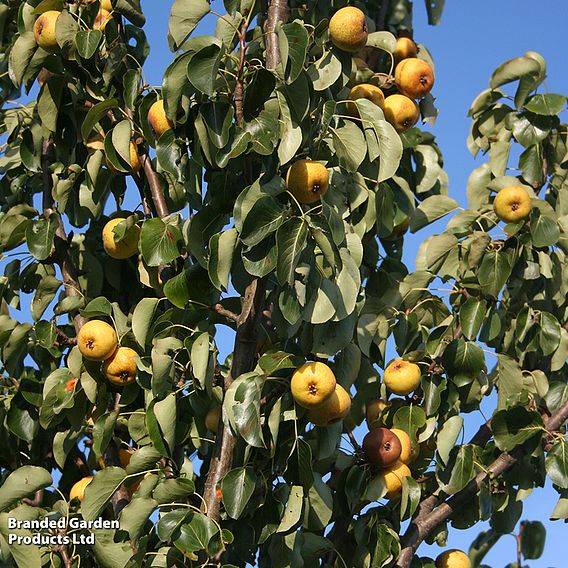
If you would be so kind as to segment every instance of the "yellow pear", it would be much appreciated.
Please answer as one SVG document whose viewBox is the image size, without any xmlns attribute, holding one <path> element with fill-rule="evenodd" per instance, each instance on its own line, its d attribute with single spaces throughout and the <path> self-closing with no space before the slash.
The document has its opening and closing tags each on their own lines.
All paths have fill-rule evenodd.
<svg viewBox="0 0 568 568">
<path fill-rule="evenodd" d="M 81 479 L 73 485 L 70 491 L 69 498 L 70 503 L 73 499 L 77 499 L 81 502 L 83 501 L 85 488 L 86 488 L 88 484 L 92 481 L 94 476 L 88 476 Z"/>
<path fill-rule="evenodd" d="M 141 168 L 141 164 L 138 152 L 136 146 L 134 142 L 130 141 L 129 150 L 129 161 L 130 167 L 134 173 L 138 173 Z M 122 173 L 113 166 L 111 162 L 107 158 L 106 163 L 110 170 L 117 174 Z M 89 141 L 86 146 L 89 147 Z M 103 148 L 104 150 L 104 143 Z"/>
<path fill-rule="evenodd" d="M 351 407 L 351 398 L 348 392 L 340 385 L 336 383 L 335 391 L 321 404 L 309 410 L 308 415 L 309 420 L 315 425 L 323 427 L 331 425 L 345 418 L 349 412 Z"/>
<path fill-rule="evenodd" d="M 113 9 L 111 2 L 111 0 L 101 0 L 100 4 L 101 8 L 109 12 L 111 12 Z"/>
<path fill-rule="evenodd" d="M 307 408 L 313 408 L 321 404 L 335 392 L 336 380 L 334 373 L 325 363 L 319 362 L 308 362 L 298 368 L 293 374 L 291 381 L 291 390 L 294 400 L 301 406 Z"/>
<path fill-rule="evenodd" d="M 370 401 L 366 405 L 366 421 L 369 429 L 371 429 L 382 426 L 381 416 L 387 405 L 387 403 L 382 399 L 378 399 Z"/>
<path fill-rule="evenodd" d="M 140 233 L 140 229 L 137 225 L 133 225 L 128 231 L 123 239 L 119 241 L 115 241 L 115 235 L 114 230 L 117 225 L 125 220 L 122 218 L 115 218 L 107 222 L 103 228 L 102 235 L 103 246 L 106 253 L 111 257 L 117 259 L 126 259 L 138 253 L 138 244 Z"/>
<path fill-rule="evenodd" d="M 493 205 L 494 211 L 500 219 L 508 223 L 517 223 L 527 218 L 530 214 L 532 207 L 529 193 L 523 186 L 509 186 L 500 190 L 494 200 Z"/>
<path fill-rule="evenodd" d="M 417 47 L 415 42 L 411 38 L 405 37 L 397 37 L 396 47 L 394 53 L 393 53 L 395 64 L 397 64 L 404 59 L 417 57 Z"/>
<path fill-rule="evenodd" d="M 396 498 L 401 492 L 402 488 L 402 482 L 404 477 L 411 477 L 412 475 L 410 470 L 407 465 L 403 463 L 399 460 L 391 467 L 385 470 L 380 474 L 387 490 L 386 498 L 392 499 Z"/>
<path fill-rule="evenodd" d="M 395 83 L 400 93 L 414 99 L 420 99 L 430 92 L 434 84 L 434 73 L 431 67 L 426 61 L 415 58 L 403 59 L 396 67 L 395 72 Z"/>
<path fill-rule="evenodd" d="M 436 568 L 471 568 L 472 566 L 469 556 L 461 550 L 456 549 L 452 549 L 444 552 L 437 557 L 435 563 Z"/>
<path fill-rule="evenodd" d="M 395 394 L 404 396 L 409 394 L 415 390 L 420 383 L 421 377 L 421 372 L 419 367 L 414 363 L 401 359 L 396 359 L 387 366 L 384 375 L 384 382 L 388 389 Z"/>
<path fill-rule="evenodd" d="M 33 30 L 35 41 L 42 49 L 51 53 L 56 52 L 59 48 L 56 37 L 56 23 L 61 11 L 50 10 L 41 14 L 34 23 Z"/>
<path fill-rule="evenodd" d="M 364 98 L 369 100 L 382 109 L 384 109 L 384 104 L 385 98 L 381 89 L 371 84 L 367 84 L 363 83 L 355 86 L 351 89 L 348 98 L 353 101 Z M 357 105 L 351 102 L 347 104 L 348 113 L 352 116 L 359 116 Z"/>
<path fill-rule="evenodd" d="M 205 420 L 205 425 L 208 430 L 214 433 L 217 433 L 220 419 L 222 414 L 222 407 L 219 405 L 213 405 L 209 410 L 206 415 Z"/>
<path fill-rule="evenodd" d="M 394 94 L 386 97 L 384 104 L 384 111 L 385 119 L 394 127 L 397 132 L 402 133 L 415 125 L 419 118 L 420 114 L 419 108 L 415 101 L 401 94 Z"/>
<path fill-rule="evenodd" d="M 334 45 L 340 49 L 349 52 L 354 52 L 366 46 L 368 35 L 368 30 L 364 13 L 359 8 L 349 6 L 340 9 L 333 15 L 329 23 L 329 32 L 330 38 Z"/>
<path fill-rule="evenodd" d="M 153 131 L 156 138 L 158 138 L 165 132 L 173 127 L 173 124 L 167 116 L 165 112 L 164 103 L 164 99 L 160 99 L 153 103 L 148 112 L 148 121 Z"/>
<path fill-rule="evenodd" d="M 103 367 L 103 371 L 109 382 L 117 386 L 125 386 L 135 381 L 137 372 L 137 368 L 136 359 L 139 355 L 133 349 L 126 347 L 119 347 L 109 358 L 105 360 Z"/>
<path fill-rule="evenodd" d="M 402 450 L 398 460 L 407 465 L 411 463 L 415 460 L 418 454 L 418 450 L 416 448 L 413 444 L 408 433 L 403 430 L 395 428 L 392 428 L 391 431 L 401 442 Z"/>
<path fill-rule="evenodd" d="M 103 30 L 112 18 L 110 12 L 105 9 L 101 8 L 98 13 L 93 24 L 93 30 Z"/>
<path fill-rule="evenodd" d="M 103 361 L 113 354 L 117 347 L 118 341 L 116 333 L 113 327 L 107 323 L 100 320 L 91 320 L 82 326 L 77 336 L 77 345 L 81 353 L 86 359 L 98 361 Z"/>
<path fill-rule="evenodd" d="M 302 159 L 297 161 L 288 169 L 286 177 L 286 185 L 289 192 L 296 198 L 299 203 L 306 204 L 310 204 L 316 201 L 327 192 L 329 184 L 329 175 L 326 167 L 322 164 L 318 162 L 306 159 Z"/>
</svg>

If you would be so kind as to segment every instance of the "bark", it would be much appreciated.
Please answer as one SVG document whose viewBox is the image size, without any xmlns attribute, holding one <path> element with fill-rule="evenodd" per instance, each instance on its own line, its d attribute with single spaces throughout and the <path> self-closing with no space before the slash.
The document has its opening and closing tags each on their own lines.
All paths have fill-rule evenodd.
<svg viewBox="0 0 568 568">
<path fill-rule="evenodd" d="M 142 152 L 140 155 L 140 159 L 150 190 L 152 200 L 159 218 L 166 217 L 170 213 L 161 185 L 159 178 L 153 167 L 152 162 L 147 152 Z"/>
<path fill-rule="evenodd" d="M 440 504 L 437 496 L 428 496 L 420 505 L 413 519 L 401 541 L 402 549 L 395 568 L 408 568 L 419 545 L 434 529 L 451 516 L 455 512 L 466 505 L 479 491 L 485 480 L 497 478 L 516 464 L 525 454 L 523 449 L 520 445 L 510 453 L 504 452 L 484 471 L 480 473 L 463 489 L 450 497 Z M 568 420 L 568 400 L 561 408 L 544 423 L 548 432 L 558 431 Z M 483 434 L 478 433 L 475 437 L 480 441 L 486 441 L 487 431 L 483 430 Z M 543 439 L 543 445 L 547 444 L 548 438 L 546 435 Z M 484 425 L 488 430 L 488 425 Z"/>
<path fill-rule="evenodd" d="M 237 320 L 237 331 L 231 369 L 229 375 L 224 379 L 223 390 L 226 392 L 236 378 L 245 373 L 252 371 L 255 365 L 257 332 L 265 296 L 266 280 L 256 278 L 251 281 L 246 290 L 241 313 Z M 231 468 L 236 441 L 230 430 L 225 428 L 222 420 L 220 420 L 208 473 L 206 479 L 203 496 L 207 515 L 218 522 L 219 516 L 219 501 L 216 490 L 219 482 Z"/>
<path fill-rule="evenodd" d="M 288 6 L 286 0 L 271 0 L 268 7 L 267 16 L 264 27 L 266 50 L 266 67 L 270 70 L 274 70 L 280 64 L 281 60 L 278 37 L 276 32 L 278 24 L 286 23 L 288 16 Z"/>
</svg>

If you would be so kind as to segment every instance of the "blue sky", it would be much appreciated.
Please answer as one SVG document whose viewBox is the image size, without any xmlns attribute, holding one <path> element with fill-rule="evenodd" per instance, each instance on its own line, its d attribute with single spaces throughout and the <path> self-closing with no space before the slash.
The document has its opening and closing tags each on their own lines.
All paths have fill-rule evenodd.
<svg viewBox="0 0 568 568">
<path fill-rule="evenodd" d="M 470 104 L 480 91 L 486 88 L 492 71 L 502 62 L 531 50 L 540 52 L 548 62 L 548 78 L 545 85 L 548 92 L 568 93 L 568 83 L 565 48 L 560 44 L 565 35 L 568 9 L 563 1 L 543 0 L 537 4 L 524 0 L 479 0 L 475 2 L 447 1 L 441 24 L 435 27 L 428 26 L 424 4 L 421 0 L 415 0 L 415 39 L 428 47 L 434 58 L 436 66 L 436 84 L 433 92 L 440 110 L 440 118 L 432 129 L 442 150 L 450 182 L 450 194 L 463 207 L 467 207 L 466 184 L 470 172 L 481 163 L 481 157 L 474 161 L 465 144 L 470 122 L 466 115 Z M 164 6 L 171 3 L 141 0 L 147 19 L 146 30 L 152 50 L 145 68 L 148 79 L 152 84 L 160 84 L 164 70 L 172 58 L 166 42 L 168 11 Z M 566 527 L 562 522 L 547 522 L 547 545 L 542 559 L 526 562 L 532 568 L 561 568 L 566 565 L 563 540 L 566 536 Z M 546 521 L 557 500 L 557 495 L 550 486 L 543 490 L 538 490 L 526 500 L 522 519 Z M 485 563 L 492 567 L 504 566 L 516 560 L 516 543 L 512 536 L 504 536 L 485 559 Z M 420 242 L 430 234 L 444 230 L 446 220 L 442 220 L 416 235 L 407 238 L 405 244 L 405 260 L 411 269 L 414 265 L 414 259 Z M 467 550 L 471 542 L 485 526 L 480 524 L 466 531 L 451 530 L 447 545 Z M 466 437 L 474 433 L 483 418 L 478 413 L 466 419 Z M 214 21 L 210 19 L 198 29 L 198 33 L 211 34 Z M 441 549 L 424 545 L 420 549 L 421 554 L 437 555 Z M 494 401 L 488 400 L 483 408 L 490 415 Z M 218 0 L 212 3 L 216 10 L 222 11 L 222 3 Z M 357 432 L 359 438 L 365 433 Z"/>
</svg>

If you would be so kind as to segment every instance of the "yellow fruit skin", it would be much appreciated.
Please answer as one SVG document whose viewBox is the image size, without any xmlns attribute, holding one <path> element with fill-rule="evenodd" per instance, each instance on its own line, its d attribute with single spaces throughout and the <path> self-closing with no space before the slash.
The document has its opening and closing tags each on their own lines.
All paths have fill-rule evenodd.
<svg viewBox="0 0 568 568">
<path fill-rule="evenodd" d="M 136 358 L 138 355 L 135 351 L 127 347 L 119 347 L 104 363 L 103 370 L 108 380 L 113 384 L 119 386 L 125 386 L 135 381 L 137 372 Z"/>
<path fill-rule="evenodd" d="M 386 495 L 388 499 L 394 499 L 400 494 L 402 487 L 402 479 L 405 477 L 411 477 L 411 472 L 407 465 L 398 460 L 391 468 L 384 470 L 381 474 L 386 487 L 387 493 Z"/>
<path fill-rule="evenodd" d="M 222 410 L 222 406 L 215 405 L 209 409 L 205 418 L 205 424 L 207 429 L 213 433 L 217 433 L 218 429 L 219 422 L 221 418 Z"/>
<path fill-rule="evenodd" d="M 325 427 L 333 424 L 345 418 L 349 412 L 351 407 L 351 398 L 348 392 L 342 386 L 337 384 L 334 393 L 321 404 L 311 409 L 308 413 L 308 417 L 311 422 L 318 426 Z"/>
<path fill-rule="evenodd" d="M 286 185 L 289 192 L 302 204 L 310 204 L 316 201 L 327 192 L 329 185 L 329 175 L 326 167 L 322 164 L 318 162 L 306 159 L 302 159 L 297 161 L 288 169 L 286 179 Z"/>
<path fill-rule="evenodd" d="M 419 108 L 415 101 L 401 94 L 393 94 L 385 98 L 384 109 L 385 119 L 394 127 L 397 132 L 402 133 L 415 125 L 419 118 L 420 114 Z"/>
<path fill-rule="evenodd" d="M 167 116 L 165 112 L 163 98 L 153 103 L 148 112 L 148 121 L 157 139 L 165 132 L 173 127 L 173 124 Z"/>
<path fill-rule="evenodd" d="M 114 328 L 107 323 L 99 320 L 91 320 L 83 325 L 77 336 L 77 345 L 82 355 L 87 359 L 98 361 L 102 361 L 111 356 L 116 349 L 118 344 L 118 340 Z"/>
<path fill-rule="evenodd" d="M 436 568 L 471 568 L 472 566 L 469 556 L 462 551 L 457 549 L 452 549 L 444 552 L 437 557 L 435 563 Z"/>
<path fill-rule="evenodd" d="M 415 42 L 411 39 L 407 37 L 398 37 L 395 50 L 393 54 L 395 63 L 396 64 L 403 60 L 409 58 L 413 58 L 417 56 L 417 47 Z"/>
<path fill-rule="evenodd" d="M 89 476 L 81 479 L 73 485 L 70 491 L 69 498 L 70 503 L 76 497 L 81 503 L 84 496 L 84 492 L 86 487 L 92 480 L 94 476 Z"/>
<path fill-rule="evenodd" d="M 33 29 L 34 37 L 37 44 L 46 51 L 52 53 L 58 50 L 59 48 L 56 37 L 56 22 L 61 12 L 52 10 L 43 13 L 38 17 L 34 24 Z"/>
<path fill-rule="evenodd" d="M 493 204 L 493 208 L 498 217 L 502 220 L 508 223 L 517 223 L 527 218 L 530 214 L 532 207 L 529 193 L 523 186 L 509 186 L 500 190 L 494 200 Z"/>
<path fill-rule="evenodd" d="M 420 368 L 414 363 L 409 362 L 402 359 L 396 359 L 389 364 L 385 371 L 383 380 L 388 389 L 395 394 L 405 396 L 414 391 L 420 383 L 421 375 Z"/>
<path fill-rule="evenodd" d="M 133 225 L 129 230 L 124 239 L 120 241 L 115 241 L 114 228 L 121 222 L 125 220 L 122 218 L 116 218 L 109 221 L 104 227 L 102 233 L 103 246 L 106 253 L 114 259 L 125 259 L 130 257 L 138 252 L 138 244 L 140 233 L 140 229 L 137 225 Z"/>
<path fill-rule="evenodd" d="M 395 72 L 395 83 L 400 93 L 414 99 L 420 99 L 430 92 L 434 84 L 434 74 L 432 69 L 427 62 L 416 58 L 403 59 L 396 67 Z"/>
<path fill-rule="evenodd" d="M 103 9 L 109 12 L 111 12 L 113 9 L 111 2 L 111 0 L 101 0 L 100 7 L 101 5 L 101 9 Z"/>
<path fill-rule="evenodd" d="M 413 462 L 417 458 L 418 453 L 414 447 L 413 448 L 412 442 L 408 433 L 400 429 L 395 428 L 391 428 L 391 432 L 397 436 L 401 443 L 402 449 L 401 453 L 398 460 L 407 465 Z"/>
<path fill-rule="evenodd" d="M 365 19 L 365 14 L 359 9 L 355 7 L 344 7 L 337 11 L 332 17 L 329 24 L 329 33 L 331 40 L 335 46 L 342 50 L 349 52 L 354 52 L 366 46 L 368 35 L 368 30 Z"/>
<path fill-rule="evenodd" d="M 321 404 L 335 392 L 336 382 L 336 378 L 332 371 L 325 363 L 319 362 L 308 362 L 297 369 L 293 374 L 291 381 L 291 388 L 292 396 L 299 405 L 306 408 L 313 408 Z"/>
<path fill-rule="evenodd" d="M 381 89 L 371 84 L 366 84 L 365 83 L 354 86 L 351 90 L 348 96 L 350 100 L 354 101 L 362 98 L 366 98 L 382 109 L 384 109 L 384 104 L 385 98 Z M 347 106 L 348 113 L 352 116 L 360 116 L 356 104 L 349 102 Z"/>
</svg>

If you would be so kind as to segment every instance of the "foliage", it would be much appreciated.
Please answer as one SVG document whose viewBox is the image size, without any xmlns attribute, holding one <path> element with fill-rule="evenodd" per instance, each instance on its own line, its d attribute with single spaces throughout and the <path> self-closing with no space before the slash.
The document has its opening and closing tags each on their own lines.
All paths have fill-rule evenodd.
<svg viewBox="0 0 568 568">
<path fill-rule="evenodd" d="M 333 565 L 394 566 L 432 567 L 433 560 L 413 554 L 418 543 L 401 536 L 401 522 L 418 514 L 421 499 L 462 500 L 459 510 L 440 520 L 425 538 L 444 544 L 449 526 L 460 530 L 489 519 L 492 529 L 473 542 L 470 555 L 476 566 L 500 536 L 513 531 L 522 514 L 522 500 L 549 478 L 561 496 L 552 518 L 567 519 L 568 451 L 564 426 L 567 417 L 568 293 L 568 126 L 558 117 L 566 108 L 566 96 L 539 91 L 547 73 L 544 59 L 534 51 L 500 65 L 471 107 L 470 152 L 486 158 L 468 179 L 468 210 L 449 196 L 441 152 L 432 133 L 415 127 L 399 136 L 378 106 L 362 98 L 356 102 L 358 118 L 347 112 L 348 89 L 362 79 L 351 57 L 328 42 L 329 2 L 289 2 L 290 14 L 270 30 L 260 1 L 224 0 L 224 14 L 213 14 L 208 1 L 172 1 L 168 41 L 174 54 L 159 92 L 145 83 L 142 67 L 149 51 L 139 0 L 112 0 L 113 17 L 102 30 L 92 29 L 100 2 L 6 0 L 0 4 L 2 132 L 6 138 L 0 162 L 0 251 L 2 255 L 0 350 L 3 395 L 0 401 L 0 555 L 3 566 L 46 566 L 54 554 L 66 565 L 110 568 L 197 565 L 216 558 L 222 566 L 304 566 Z M 420 450 L 399 498 L 387 500 L 378 474 L 343 437 L 364 422 L 366 402 L 389 398 L 380 420 L 387 426 L 405 430 Z M 328 427 L 314 427 L 289 393 L 292 370 L 313 358 L 326 361 L 353 398 L 349 418 Z M 391 90 L 396 36 L 412 33 L 411 2 L 398 0 L 384 13 L 382 2 L 358 2 L 369 16 L 366 80 Z M 95 529 L 96 543 L 56 547 L 7 545 L 6 520 L 70 516 L 118 518 L 120 529 Z M 110 385 L 98 363 L 83 358 L 74 339 L 85 319 L 101 319 L 114 325 L 121 344 L 137 351 L 137 382 L 123 388 Z M 298 157 L 325 162 L 331 187 L 315 206 L 301 206 L 286 190 L 285 171 Z M 399 356 L 417 363 L 423 371 L 421 386 L 411 397 L 390 397 L 380 377 L 394 346 Z M 530 192 L 533 211 L 527 221 L 503 227 L 491 206 L 496 190 L 520 184 Z M 134 223 L 140 226 L 139 254 L 123 261 L 110 258 L 102 247 L 101 232 L 110 215 L 126 218 L 114 236 L 119 241 Z M 451 213 L 445 231 L 423 240 L 413 273 L 402 262 L 405 226 L 416 232 Z M 496 392 L 497 405 L 486 435 L 463 441 L 463 417 Z M 32 31 L 36 17 L 47 10 L 62 10 L 56 24 L 57 51 L 51 54 L 37 46 Z M 546 538 L 543 525 L 526 522 L 519 536 L 524 559 L 539 558 Z M 159 96 L 174 127 L 156 139 L 147 115 Z M 222 362 L 216 340 L 221 325 L 237 333 L 233 353 Z M 96 471 L 82 503 L 67 502 L 71 485 Z M 204 423 L 209 409 L 221 404 L 223 411 L 216 435 Z M 213 37 L 193 34 L 203 17 L 216 18 Z M 423 122 L 435 123 L 432 95 L 420 101 Z M 428 2 L 429 23 L 439 22 L 444 2 Z M 266 64 L 268 51 L 276 49 L 281 60 L 273 69 Z M 137 173 L 131 161 L 131 141 L 144 167 Z M 131 451 L 130 463 L 120 462 L 118 449 Z M 423 45 L 418 56 L 432 62 Z M 133 212 L 122 207 L 140 201 Z"/>
</svg>

